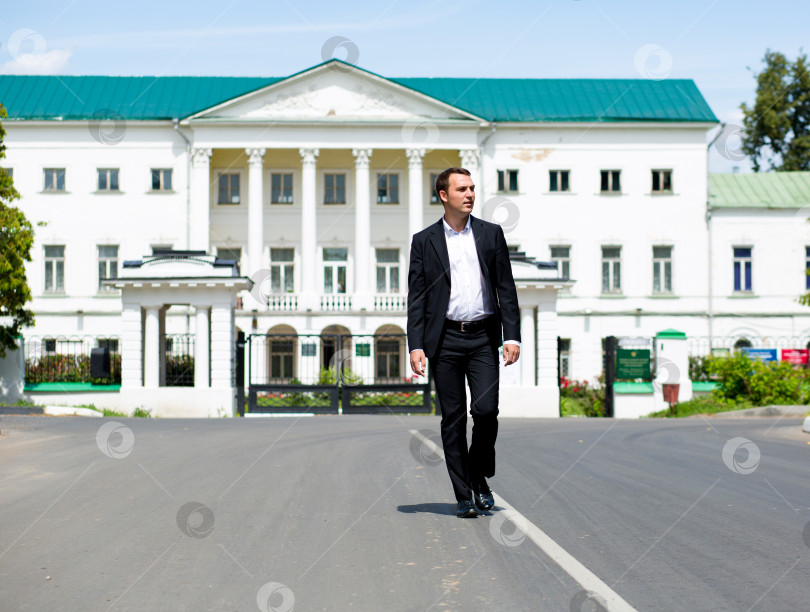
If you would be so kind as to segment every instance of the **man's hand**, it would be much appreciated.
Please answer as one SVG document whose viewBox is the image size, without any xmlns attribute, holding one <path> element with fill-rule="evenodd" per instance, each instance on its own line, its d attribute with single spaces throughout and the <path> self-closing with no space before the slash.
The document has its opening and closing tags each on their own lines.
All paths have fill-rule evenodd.
<svg viewBox="0 0 810 612">
<path fill-rule="evenodd" d="M 520 347 L 516 345 L 512 344 L 503 344 L 503 357 L 506 366 L 510 365 L 514 363 L 518 360 L 520 353 Z"/>
<path fill-rule="evenodd" d="M 413 372 L 419 376 L 425 376 L 426 360 L 425 354 L 423 350 L 415 350 L 410 353 L 410 364 Z"/>
</svg>

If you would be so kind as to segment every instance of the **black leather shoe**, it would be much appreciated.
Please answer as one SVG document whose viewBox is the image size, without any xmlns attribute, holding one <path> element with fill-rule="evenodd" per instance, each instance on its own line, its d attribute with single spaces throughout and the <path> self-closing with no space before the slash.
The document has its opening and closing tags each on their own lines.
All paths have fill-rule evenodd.
<svg viewBox="0 0 810 612">
<path fill-rule="evenodd" d="M 472 500 L 464 500 L 458 502 L 457 509 L 457 517 L 462 518 L 475 518 L 478 516 L 478 512 L 476 511 L 475 506 Z"/>
<path fill-rule="evenodd" d="M 475 483 L 472 488 L 473 490 L 473 499 L 477 508 L 482 511 L 488 511 L 494 507 L 494 497 L 486 482 L 486 480 L 482 478 L 480 482 Z"/>
</svg>

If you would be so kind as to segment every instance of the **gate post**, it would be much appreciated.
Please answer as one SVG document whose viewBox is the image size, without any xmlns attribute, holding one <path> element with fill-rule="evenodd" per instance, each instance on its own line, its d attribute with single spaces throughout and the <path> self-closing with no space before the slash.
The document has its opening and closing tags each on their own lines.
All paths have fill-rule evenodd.
<svg viewBox="0 0 810 612">
<path fill-rule="evenodd" d="M 615 359 L 617 343 L 617 339 L 613 336 L 605 337 L 604 356 L 605 396 L 605 417 L 614 417 L 614 390 L 613 385 L 615 378 Z"/>
<path fill-rule="evenodd" d="M 244 417 L 245 409 L 245 356 L 244 352 L 245 346 L 245 333 L 242 331 L 238 331 L 236 341 L 236 394 L 238 405 L 238 414 Z"/>
</svg>

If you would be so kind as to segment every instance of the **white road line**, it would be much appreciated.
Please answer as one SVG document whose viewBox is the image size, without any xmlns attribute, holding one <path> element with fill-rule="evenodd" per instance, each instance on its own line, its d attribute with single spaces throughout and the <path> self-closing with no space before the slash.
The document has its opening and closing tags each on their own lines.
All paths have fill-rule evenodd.
<svg viewBox="0 0 810 612">
<path fill-rule="evenodd" d="M 618 595 L 615 591 L 558 544 L 499 495 L 493 492 L 496 505 L 504 515 L 562 569 L 585 590 L 603 598 L 610 612 L 637 612 L 631 605 Z M 411 429 L 410 433 L 422 441 L 425 446 L 444 459 L 443 450 L 416 430 Z"/>
</svg>

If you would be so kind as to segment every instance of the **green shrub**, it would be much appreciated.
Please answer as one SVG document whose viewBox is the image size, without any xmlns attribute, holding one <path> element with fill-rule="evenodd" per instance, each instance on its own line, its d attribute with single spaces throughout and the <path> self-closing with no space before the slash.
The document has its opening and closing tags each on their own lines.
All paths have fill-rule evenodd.
<svg viewBox="0 0 810 612">
<path fill-rule="evenodd" d="M 773 404 L 806 404 L 810 398 L 808 391 L 808 371 L 796 368 L 788 362 L 764 362 L 749 359 L 744 353 L 738 353 L 732 356 L 711 358 L 708 362 L 707 368 L 710 374 L 715 376 L 721 386 L 712 393 L 717 397 L 736 402 L 743 402 L 758 406 Z"/>
<path fill-rule="evenodd" d="M 737 401 L 731 400 L 713 394 L 709 394 L 704 396 L 697 396 L 690 400 L 672 405 L 672 412 L 667 409 L 647 415 L 651 418 L 680 417 L 685 417 L 700 414 L 710 414 L 735 410 L 740 410 L 752 407 L 751 403 L 744 400 Z"/>
<path fill-rule="evenodd" d="M 689 375 L 689 379 L 694 382 L 706 382 L 711 380 L 711 373 L 709 372 L 708 365 L 711 359 L 711 356 L 689 356 L 688 359 Z"/>
<path fill-rule="evenodd" d="M 604 388 L 601 382 L 601 376 L 593 385 L 586 381 L 578 381 L 561 377 L 560 382 L 561 406 L 561 416 L 567 416 L 580 415 L 596 417 L 604 416 Z"/>
</svg>

